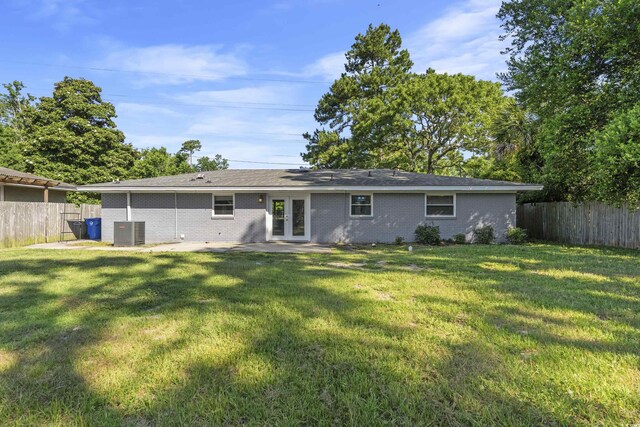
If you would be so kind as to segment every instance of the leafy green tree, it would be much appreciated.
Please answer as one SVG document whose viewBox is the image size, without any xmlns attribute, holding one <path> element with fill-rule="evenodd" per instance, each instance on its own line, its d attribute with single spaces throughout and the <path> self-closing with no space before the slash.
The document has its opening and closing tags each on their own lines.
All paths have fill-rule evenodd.
<svg viewBox="0 0 640 427">
<path fill-rule="evenodd" d="M 16 139 L 15 131 L 7 125 L 0 124 L 0 166 L 6 167 L 17 170 L 24 171 L 26 168 L 26 163 L 21 150 L 21 145 Z"/>
<path fill-rule="evenodd" d="M 194 171 L 187 161 L 187 154 L 181 151 L 175 154 L 169 153 L 165 147 L 154 148 L 142 149 L 139 153 L 139 157 L 135 162 L 131 170 L 131 178 L 146 178 L 175 175 Z"/>
<path fill-rule="evenodd" d="M 24 88 L 23 82 L 15 81 L 9 84 L 3 84 L 6 93 L 0 93 L 0 165 L 22 171 L 26 170 L 26 162 L 23 153 L 25 148 L 26 132 L 26 127 L 29 115 L 32 110 L 35 98 L 29 94 L 25 95 L 21 94 Z"/>
<path fill-rule="evenodd" d="M 7 93 L 0 93 L 0 123 L 10 127 L 14 132 L 19 143 L 24 140 L 24 135 L 30 110 L 31 112 L 35 98 L 29 94 L 23 95 L 22 92 L 25 86 L 21 81 L 14 81 L 8 84 L 2 84 Z"/>
<path fill-rule="evenodd" d="M 229 167 L 228 160 L 223 158 L 220 154 L 216 154 L 213 159 L 205 156 L 199 158 L 195 167 L 197 171 L 203 172 L 206 171 L 210 171 L 226 169 Z"/>
<path fill-rule="evenodd" d="M 193 166 L 193 154 L 196 152 L 201 150 L 202 146 L 201 142 L 198 140 L 188 140 L 183 143 L 181 147 L 180 152 L 188 155 L 188 162 L 190 166 Z"/>
<path fill-rule="evenodd" d="M 578 200 L 595 196 L 607 199 L 601 189 L 594 195 L 593 190 L 599 164 L 594 157 L 594 140 L 591 135 L 604 129 L 612 119 L 640 102 L 640 51 L 637 46 L 640 39 L 640 3 L 636 0 L 605 1 L 599 0 L 511 0 L 502 3 L 498 16 L 502 21 L 505 36 L 511 44 L 508 50 L 508 71 L 500 76 L 508 89 L 514 92 L 519 103 L 535 116 L 539 126 L 536 139 L 537 150 L 540 156 L 540 179 L 548 191 L 548 198 Z M 612 197 L 617 189 L 613 187 L 608 191 Z"/>
<path fill-rule="evenodd" d="M 462 168 L 463 172 L 461 175 L 477 178 L 510 181 L 522 181 L 522 177 L 518 172 L 518 167 L 514 157 L 499 159 L 490 154 L 483 154 L 470 157 L 463 162 Z"/>
<path fill-rule="evenodd" d="M 26 129 L 28 137 L 25 154 L 28 159 L 28 171 L 67 182 L 78 184 L 84 184 L 109 181 L 128 177 L 136 157 L 135 151 L 130 144 L 124 143 L 124 135 L 116 126 L 113 120 L 116 116 L 114 105 L 101 99 L 101 89 L 88 80 L 65 77 L 64 80 L 55 84 L 52 97 L 42 97 L 30 115 Z M 79 193 L 69 196 L 75 202 L 96 201 L 95 196 Z"/>
<path fill-rule="evenodd" d="M 313 165 L 320 167 L 373 167 L 377 165 L 382 141 L 376 140 L 370 135 L 355 133 L 353 127 L 361 113 L 380 104 L 380 99 L 388 90 L 406 79 L 413 65 L 407 50 L 401 48 L 402 41 L 398 30 L 392 31 L 388 25 L 382 24 L 376 27 L 369 26 L 365 34 L 358 34 L 354 43 L 346 55 L 345 72 L 331 86 L 329 92 L 323 95 L 319 101 L 314 116 L 316 120 L 324 128 L 302 135 L 308 141 L 307 152 L 302 154 L 303 159 Z"/>
<path fill-rule="evenodd" d="M 491 143 L 491 123 L 506 101 L 499 84 L 476 80 L 473 76 L 440 74 L 430 70 L 423 74 L 415 74 L 410 71 L 413 64 L 407 51 L 401 48 L 401 36 L 384 24 L 377 27 L 369 26 L 366 34 L 357 36 L 356 41 L 346 56 L 345 72 L 319 101 L 315 114 L 316 120 L 325 127 L 304 135 L 308 142 L 303 158 L 316 167 L 344 168 L 349 167 L 383 167 L 442 174 L 461 174 L 464 161 L 463 152 L 478 154 L 487 150 Z"/>
<path fill-rule="evenodd" d="M 640 103 L 633 108 L 614 117 L 603 129 L 593 135 L 595 160 L 595 176 L 593 190 L 599 199 L 616 205 L 625 203 L 632 207 L 640 207 Z"/>
<path fill-rule="evenodd" d="M 460 74 L 439 74 L 429 69 L 425 74 L 414 74 L 408 79 L 391 90 L 389 100 L 381 104 L 380 108 L 370 110 L 362 115 L 369 117 L 356 125 L 366 127 L 368 132 L 374 135 L 380 130 L 383 134 L 383 138 L 389 142 L 385 147 L 385 154 L 393 159 L 390 165 L 407 170 L 431 173 L 442 173 L 447 168 L 461 168 L 462 152 L 477 154 L 486 152 L 492 143 L 491 125 L 498 112 L 505 104 L 507 99 L 503 94 L 499 84 L 486 81 L 477 80 L 472 76 Z"/>
</svg>

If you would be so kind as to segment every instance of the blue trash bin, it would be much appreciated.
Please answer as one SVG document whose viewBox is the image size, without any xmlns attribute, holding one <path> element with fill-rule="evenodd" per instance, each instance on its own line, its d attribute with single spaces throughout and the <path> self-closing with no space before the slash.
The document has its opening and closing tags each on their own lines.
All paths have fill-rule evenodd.
<svg viewBox="0 0 640 427">
<path fill-rule="evenodd" d="M 101 240 L 101 218 L 87 218 L 85 219 L 87 234 L 89 239 L 94 240 Z"/>
</svg>

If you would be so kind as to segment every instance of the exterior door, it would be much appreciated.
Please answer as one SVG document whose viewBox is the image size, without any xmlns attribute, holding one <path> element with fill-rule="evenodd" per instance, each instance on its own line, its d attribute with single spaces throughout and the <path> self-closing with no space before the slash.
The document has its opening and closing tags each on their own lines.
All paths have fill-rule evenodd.
<svg viewBox="0 0 640 427">
<path fill-rule="evenodd" d="M 269 205 L 267 211 L 267 240 L 300 241 L 309 241 L 310 237 L 309 228 L 310 217 L 309 212 L 310 199 L 309 195 L 273 195 L 269 197 Z"/>
</svg>

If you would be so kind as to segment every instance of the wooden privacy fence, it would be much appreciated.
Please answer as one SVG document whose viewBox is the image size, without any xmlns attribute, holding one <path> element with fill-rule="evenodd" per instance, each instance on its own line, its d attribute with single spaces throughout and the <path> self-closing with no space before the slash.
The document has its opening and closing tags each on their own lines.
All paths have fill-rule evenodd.
<svg viewBox="0 0 640 427">
<path fill-rule="evenodd" d="M 100 217 L 102 208 L 98 205 L 84 205 L 77 206 L 73 204 L 57 203 L 25 202 L 14 202 L 2 201 L 0 205 L 0 247 L 10 247 L 36 243 L 50 242 L 60 240 L 61 236 L 66 239 L 73 239 L 77 238 L 78 227 L 74 227 L 73 223 L 88 217 Z"/>
<path fill-rule="evenodd" d="M 517 206 L 517 226 L 527 230 L 530 237 L 540 239 L 573 244 L 590 245 L 601 245 L 631 248 L 640 248 L 640 210 L 630 210 L 624 206 L 619 208 L 596 202 L 588 202 L 580 204 L 575 204 L 571 202 L 550 202 L 546 203 L 525 204 Z"/>
</svg>

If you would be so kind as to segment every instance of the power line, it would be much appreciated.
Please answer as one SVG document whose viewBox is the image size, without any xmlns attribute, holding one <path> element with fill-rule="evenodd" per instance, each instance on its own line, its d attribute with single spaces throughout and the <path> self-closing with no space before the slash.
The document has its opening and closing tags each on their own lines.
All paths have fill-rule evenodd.
<svg viewBox="0 0 640 427">
<path fill-rule="evenodd" d="M 205 104 L 196 104 L 177 102 L 159 102 L 147 102 L 143 105 L 178 105 L 190 107 L 208 108 L 221 109 L 219 108 L 240 109 L 265 110 L 274 111 L 283 111 L 306 112 L 312 112 L 316 111 L 312 109 L 290 108 L 262 107 L 253 106 L 237 105 L 227 105 Z M 113 101 L 106 99 L 103 100 L 114 103 Z"/>
<path fill-rule="evenodd" d="M 279 103 L 251 102 L 247 101 L 228 101 L 214 100 L 213 102 L 228 104 L 238 104 L 261 105 L 288 106 L 305 107 L 316 107 L 312 104 L 301 104 Z M 129 98 L 150 99 L 156 99 L 156 97 L 148 96 L 142 96 L 138 95 L 134 96 L 122 94 L 114 94 L 104 93 L 104 96 L 117 97 Z M 193 105 L 199 105 L 198 103 Z M 206 103 L 202 105 L 207 105 Z"/>
<path fill-rule="evenodd" d="M 226 159 L 230 162 L 244 163 L 257 164 L 279 165 L 298 166 L 309 166 L 306 164 L 293 163 L 275 162 L 264 162 L 256 161 L 240 160 Z"/>
<path fill-rule="evenodd" d="M 280 106 L 291 107 L 308 107 L 315 108 L 314 104 L 277 103 L 245 101 L 235 101 L 213 100 L 209 102 L 213 102 L 222 104 L 251 105 Z M 155 96 L 134 95 L 134 96 L 126 94 L 115 94 L 104 92 L 100 94 L 103 97 L 115 97 L 136 100 L 143 100 L 148 99 L 155 100 L 159 98 Z M 174 104 L 200 106 L 209 106 L 207 105 L 217 106 L 217 104 L 211 104 L 207 102 L 197 103 L 189 104 L 191 103 L 181 103 L 178 101 L 168 98 L 164 104 Z M 46 94 L 40 95 L 34 95 L 32 92 L 26 91 L 31 95 L 35 96 L 36 98 L 47 97 L 51 96 Z M 49 91 L 41 89 L 35 92 L 45 93 Z M 104 101 L 111 102 L 115 101 L 103 98 Z M 154 103 L 146 103 L 146 105 L 151 105 Z M 311 110 L 303 110 L 307 112 Z"/>
<path fill-rule="evenodd" d="M 232 105 L 230 100 L 228 105 L 221 105 L 210 103 L 187 103 L 175 101 L 159 102 L 161 101 L 155 101 L 153 102 L 145 102 L 144 105 L 157 106 L 171 105 L 172 106 L 178 105 L 188 107 L 208 108 L 217 109 L 225 108 L 228 109 L 245 109 L 256 110 L 279 111 L 306 112 L 313 112 L 316 111 L 312 109 L 296 108 L 263 107 L 248 105 L 240 105 L 241 104 L 258 104 L 256 103 L 238 103 L 238 105 Z M 103 101 L 112 103 L 116 103 L 116 101 L 107 98 L 103 98 Z M 286 104 L 265 104 L 263 105 L 288 105 Z M 134 97 L 129 97 L 134 99 Z"/>
<path fill-rule="evenodd" d="M 257 81 L 280 82 L 289 83 L 312 84 L 330 84 L 333 82 L 314 80 L 304 80 L 277 78 L 258 78 L 234 76 L 224 76 L 201 74 L 186 74 L 146 71 L 121 69 L 113 68 L 91 67 L 86 67 L 71 65 L 67 65 L 21 61 L 0 61 L 0 63 L 9 63 L 25 65 L 51 67 L 74 69 L 105 72 L 114 72 L 139 74 L 158 75 L 188 78 L 195 78 L 217 80 L 234 80 Z"/>
</svg>

